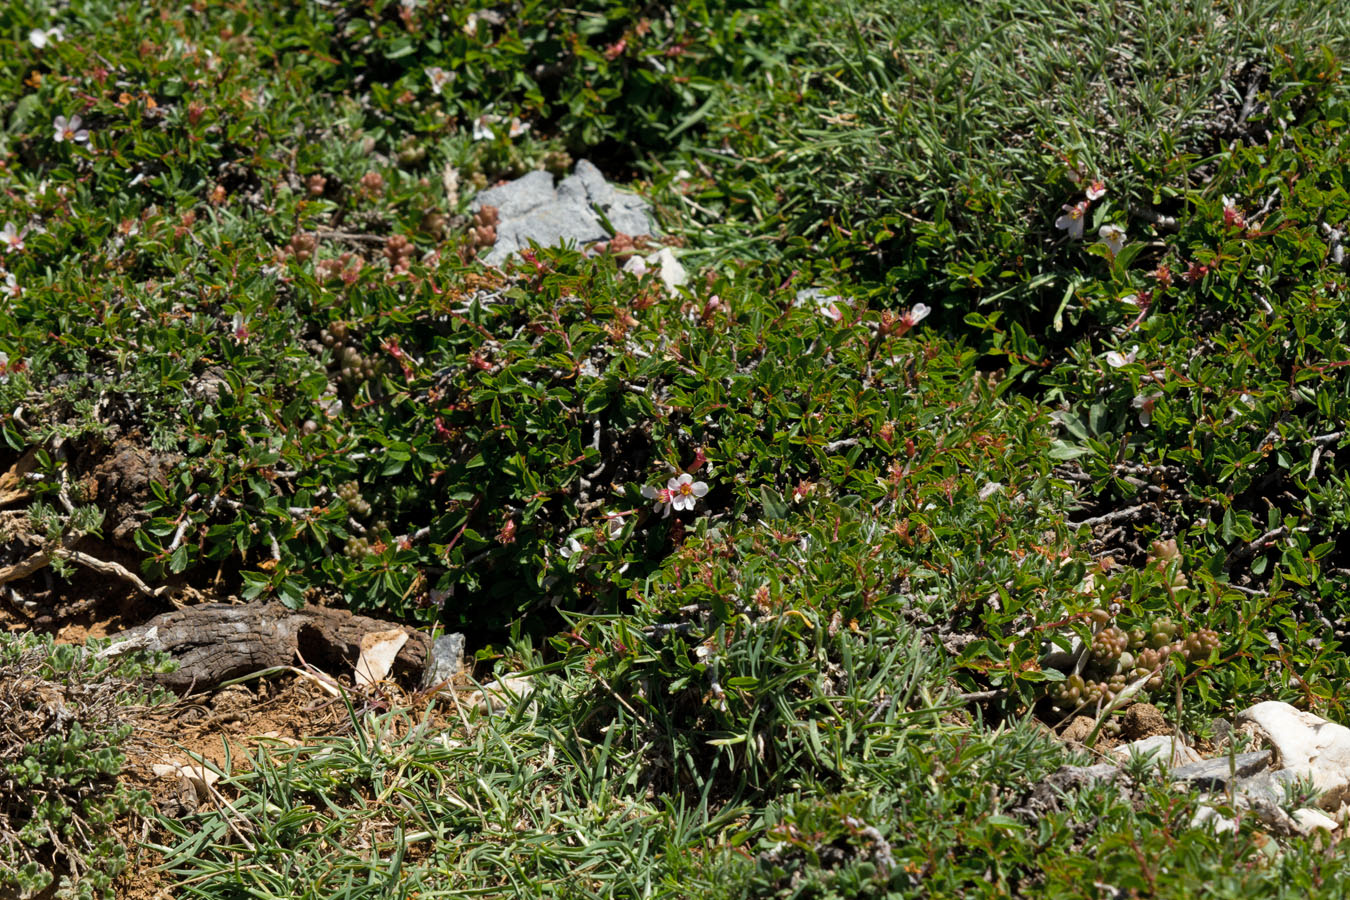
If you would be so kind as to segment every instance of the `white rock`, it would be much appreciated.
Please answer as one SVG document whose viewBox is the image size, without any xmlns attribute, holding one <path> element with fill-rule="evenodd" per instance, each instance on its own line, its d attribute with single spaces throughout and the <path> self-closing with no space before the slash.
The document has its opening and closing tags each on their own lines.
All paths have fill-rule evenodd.
<svg viewBox="0 0 1350 900">
<path fill-rule="evenodd" d="M 1191 827 L 1196 828 L 1203 827 L 1207 824 L 1211 826 L 1215 834 L 1236 833 L 1238 829 L 1237 821 L 1220 814 L 1214 807 L 1203 806 L 1198 809 L 1191 822 Z"/>
<path fill-rule="evenodd" d="M 1295 811 L 1292 815 L 1295 825 L 1302 834 L 1307 835 L 1318 829 L 1333 832 L 1339 827 L 1337 822 L 1320 810 L 1306 808 Z"/>
<path fill-rule="evenodd" d="M 1176 737 L 1168 735 L 1156 735 L 1114 748 L 1111 752 L 1116 758 L 1124 761 L 1135 755 L 1156 757 L 1159 762 L 1171 768 L 1199 762 L 1202 758 L 1199 754 Z"/>
<path fill-rule="evenodd" d="M 1251 723 L 1261 737 L 1268 741 L 1274 755 L 1274 767 L 1308 779 L 1322 793 L 1317 804 L 1324 809 L 1335 809 L 1350 796 L 1350 729 L 1279 701 L 1267 701 L 1248 708 L 1238 715 L 1239 722 Z"/>
<path fill-rule="evenodd" d="M 668 290 L 672 291 L 677 287 L 685 284 L 688 280 L 687 272 L 678 261 L 670 247 L 665 247 L 653 257 L 649 257 L 649 262 L 659 265 L 660 276 Z"/>
</svg>

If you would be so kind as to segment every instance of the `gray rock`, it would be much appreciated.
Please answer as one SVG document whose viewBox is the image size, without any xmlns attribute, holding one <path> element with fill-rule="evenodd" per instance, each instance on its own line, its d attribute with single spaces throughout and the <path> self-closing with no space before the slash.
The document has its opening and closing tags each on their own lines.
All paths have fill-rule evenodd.
<svg viewBox="0 0 1350 900">
<path fill-rule="evenodd" d="M 1270 765 L 1271 755 L 1268 751 L 1257 751 L 1237 755 L 1231 759 L 1225 756 L 1204 760 L 1174 768 L 1170 773 L 1173 783 L 1180 784 L 1203 791 L 1226 791 L 1236 779 L 1248 778 L 1262 771 Z"/>
<path fill-rule="evenodd" d="M 1100 781 L 1112 782 L 1122 775 L 1120 769 L 1112 763 L 1102 763 L 1091 766 L 1063 766 L 1045 779 L 1045 783 L 1058 790 L 1062 791 L 1080 787 Z"/>
<path fill-rule="evenodd" d="M 1134 756 L 1155 758 L 1157 763 L 1167 768 L 1171 768 L 1201 762 L 1199 754 L 1176 737 L 1171 735 L 1156 735 L 1114 748 L 1110 753 L 1123 762 Z"/>
<path fill-rule="evenodd" d="M 1098 784 L 1115 785 L 1125 791 L 1132 782 L 1115 764 L 1101 763 L 1093 766 L 1063 766 L 1035 785 L 1026 798 L 1021 812 L 1034 818 L 1062 808 L 1060 802 L 1063 797 L 1076 790 Z"/>
<path fill-rule="evenodd" d="M 1264 805 L 1274 806 L 1278 807 L 1285 803 L 1290 789 L 1300 778 L 1298 773 L 1287 769 L 1263 770 L 1234 784 L 1234 796 L 1253 808 Z"/>
<path fill-rule="evenodd" d="M 465 641 L 463 633 L 450 633 L 437 638 L 432 647 L 430 657 L 424 670 L 421 685 L 423 691 L 448 683 L 460 670 Z"/>
<path fill-rule="evenodd" d="M 489 264 L 498 265 L 533 242 L 543 246 L 568 245 L 579 247 L 612 237 L 594 210 L 599 209 L 617 231 L 633 236 L 658 233 L 647 202 L 634 194 L 614 188 L 591 162 L 582 159 L 576 165 L 574 172 L 555 187 L 551 175 L 541 171 L 532 172 L 512 182 L 485 190 L 476 197 L 471 207 L 476 212 L 485 205 L 498 208 L 497 240 L 485 259 Z"/>
<path fill-rule="evenodd" d="M 497 206 L 500 222 L 521 217 L 535 209 L 553 202 L 557 199 L 551 174 L 544 171 L 533 171 L 509 183 L 490 188 L 477 195 L 471 207 L 475 212 L 484 206 Z"/>
</svg>

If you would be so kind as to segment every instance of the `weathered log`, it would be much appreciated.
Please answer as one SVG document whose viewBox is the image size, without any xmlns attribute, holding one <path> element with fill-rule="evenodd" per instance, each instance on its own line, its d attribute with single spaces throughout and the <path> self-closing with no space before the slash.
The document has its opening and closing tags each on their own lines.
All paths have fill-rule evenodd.
<svg viewBox="0 0 1350 900">
<path fill-rule="evenodd" d="M 353 614 L 345 610 L 317 607 L 292 610 L 277 602 L 253 603 L 243 605 L 212 603 L 171 611 L 118 635 L 119 640 L 136 639 L 148 649 L 170 653 L 180 664 L 176 671 L 155 676 L 159 684 L 180 694 L 212 689 L 223 682 L 271 667 L 297 664 L 298 657 L 333 676 L 349 674 L 360 655 L 360 638 L 369 632 L 401 627 L 410 637 L 398 653 L 392 675 L 413 680 L 423 672 L 433 642 L 426 633 L 395 623 Z M 151 628 L 156 629 L 153 639 L 146 640 Z"/>
</svg>

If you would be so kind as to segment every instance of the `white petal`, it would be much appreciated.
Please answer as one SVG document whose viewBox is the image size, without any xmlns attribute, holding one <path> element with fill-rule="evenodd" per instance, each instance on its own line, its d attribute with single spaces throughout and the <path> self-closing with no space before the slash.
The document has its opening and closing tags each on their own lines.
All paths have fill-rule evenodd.
<svg viewBox="0 0 1350 900">
<path fill-rule="evenodd" d="M 691 488 L 692 493 L 694 497 L 701 498 L 707 494 L 709 489 L 706 483 L 700 481 L 694 483 Z"/>
<path fill-rule="evenodd" d="M 676 477 L 671 477 L 667 483 L 667 489 L 672 492 L 678 491 L 680 482 Z"/>
<path fill-rule="evenodd" d="M 641 488 L 640 492 L 643 497 L 649 499 L 654 499 L 660 495 L 659 489 L 649 485 L 644 484 Z"/>
<path fill-rule="evenodd" d="M 917 324 L 927 317 L 931 313 L 931 309 L 926 304 L 920 303 L 914 306 L 910 312 L 910 319 L 912 323 Z"/>
</svg>

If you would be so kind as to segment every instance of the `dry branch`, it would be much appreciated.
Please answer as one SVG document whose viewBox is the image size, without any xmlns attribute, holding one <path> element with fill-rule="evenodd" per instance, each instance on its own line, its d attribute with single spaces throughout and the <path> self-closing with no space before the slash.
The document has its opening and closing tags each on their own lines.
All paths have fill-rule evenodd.
<svg viewBox="0 0 1350 900">
<path fill-rule="evenodd" d="M 350 671 L 359 657 L 361 637 L 370 632 L 402 627 L 410 636 L 394 660 L 393 675 L 412 679 L 422 672 L 431 649 L 431 637 L 416 629 L 336 609 L 311 607 L 296 611 L 275 602 L 257 602 L 238 606 L 216 603 L 199 605 L 161 614 L 143 625 L 123 633 L 119 638 L 145 640 L 150 629 L 156 629 L 156 636 L 145 644 L 146 648 L 169 653 L 181 664 L 177 671 L 155 676 L 160 685 L 179 693 L 211 689 L 223 682 L 265 669 L 292 665 L 298 650 L 307 661 L 335 675 Z"/>
</svg>

